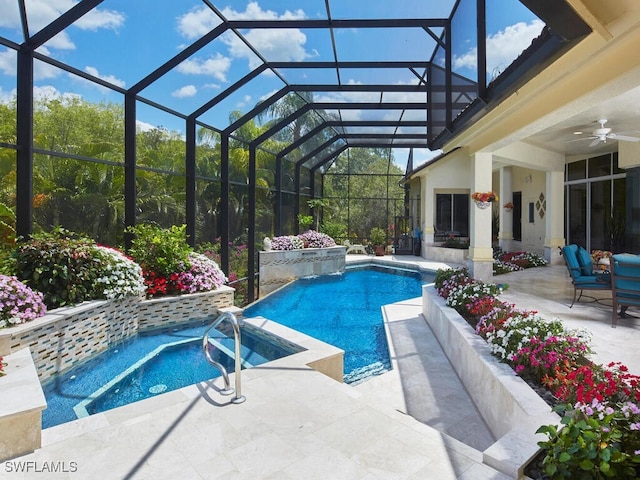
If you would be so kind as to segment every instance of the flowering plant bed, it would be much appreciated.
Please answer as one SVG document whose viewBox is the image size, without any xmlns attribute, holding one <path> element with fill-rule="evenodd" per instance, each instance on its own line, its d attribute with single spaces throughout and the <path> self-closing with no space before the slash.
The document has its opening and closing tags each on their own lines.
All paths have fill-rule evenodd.
<svg viewBox="0 0 640 480">
<path fill-rule="evenodd" d="M 547 435 L 547 440 L 537 443 L 542 449 L 541 457 L 533 463 L 544 476 L 536 478 L 638 478 L 640 471 L 640 377 L 629 373 L 624 365 L 615 362 L 604 367 L 588 361 L 590 335 L 586 331 L 565 330 L 559 321 L 547 322 L 532 311 L 522 311 L 497 299 L 500 288 L 471 279 L 466 270 L 438 270 L 435 285 L 438 293 L 490 344 L 492 353 L 505 363 L 511 366 L 520 377 L 549 391 L 555 411 L 561 415 L 562 429 L 555 424 L 543 425 L 535 433 Z M 584 472 L 593 472 L 586 477 Z"/>
<path fill-rule="evenodd" d="M 34 291 L 23 283 L 13 276 L 0 275 L 0 328 L 20 324 L 32 320 L 45 314 L 46 310 L 42 293 Z"/>
<path fill-rule="evenodd" d="M 535 267 L 545 266 L 549 263 L 544 258 L 534 253 L 522 251 L 523 252 L 503 252 L 496 248 L 494 255 L 493 275 L 497 275 L 522 270 Z"/>
<path fill-rule="evenodd" d="M 326 234 L 312 230 L 309 230 L 299 235 L 279 236 L 273 237 L 271 240 L 271 250 L 291 250 L 309 248 L 326 248 L 336 246 L 335 240 Z"/>
</svg>

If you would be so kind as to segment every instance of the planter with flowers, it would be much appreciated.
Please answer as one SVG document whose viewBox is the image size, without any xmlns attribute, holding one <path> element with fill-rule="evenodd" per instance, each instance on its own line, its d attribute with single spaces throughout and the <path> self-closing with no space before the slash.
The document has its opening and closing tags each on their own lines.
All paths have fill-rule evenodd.
<svg viewBox="0 0 640 480">
<path fill-rule="evenodd" d="M 261 251 L 259 255 L 259 295 L 263 296 L 283 286 L 297 278 L 314 275 L 320 275 L 343 272 L 345 267 L 346 246 L 336 246 L 334 239 L 327 235 L 313 230 L 310 230 L 299 235 L 277 236 L 270 239 L 270 250 Z"/>
<path fill-rule="evenodd" d="M 498 200 L 498 195 L 494 192 L 474 192 L 471 196 L 477 207 L 481 209 L 485 209 L 489 207 L 491 203 Z"/>
<path fill-rule="evenodd" d="M 233 289 L 224 285 L 225 278 L 215 262 L 184 247 L 179 238 L 183 229 L 172 231 L 141 228 L 141 235 L 134 240 L 138 251 L 155 252 L 145 256 L 147 270 L 118 250 L 97 245 L 91 240 L 61 229 L 52 232 L 33 235 L 32 239 L 17 246 L 14 255 L 16 273 L 21 280 L 0 276 L 0 300 L 4 299 L 4 309 L 0 310 L 0 357 L 30 346 L 39 377 L 43 380 L 60 371 L 65 370 L 144 328 L 178 323 L 194 319 L 215 316 L 222 308 L 233 307 Z M 21 310 L 15 312 L 10 300 L 15 297 Z M 158 275 L 155 265 L 168 269 Z M 158 240 L 152 245 L 146 242 L 150 237 Z M 177 263 L 178 252 L 185 252 Z"/>
<path fill-rule="evenodd" d="M 476 281 L 464 270 L 440 270 L 436 276 L 434 293 L 425 286 L 423 298 L 423 313 L 438 338 L 446 337 L 443 347 L 450 350 L 453 357 L 465 354 L 458 338 L 463 337 L 474 344 L 473 351 L 474 358 L 451 358 L 468 390 L 475 392 L 474 400 L 491 429 L 502 426 L 503 430 L 493 431 L 499 441 L 483 452 L 485 460 L 513 477 L 522 478 L 523 472 L 532 479 L 595 478 L 637 479 L 640 472 L 640 376 L 630 374 L 625 366 L 615 362 L 605 366 L 595 364 L 588 359 L 590 334 L 583 330 L 566 330 L 559 320 L 548 321 L 538 316 L 536 312 L 520 310 L 498 299 L 499 286 Z M 522 400 L 526 390 L 538 393 L 538 402 L 535 408 L 532 399 Z M 485 367 L 489 360 L 482 352 L 487 350 L 501 364 Z M 512 369 L 512 374 L 491 377 L 505 368 Z M 505 420 L 514 428 L 505 434 Z M 446 306 L 453 308 L 458 315 L 450 315 Z M 516 384 L 525 380 L 529 389 Z M 546 403 L 539 407 L 542 397 Z M 519 397 L 515 403 L 509 399 Z"/>
<path fill-rule="evenodd" d="M 514 206 L 515 205 L 511 202 L 508 202 L 504 204 L 503 207 L 505 210 L 505 211 L 510 212 L 513 210 Z"/>
</svg>

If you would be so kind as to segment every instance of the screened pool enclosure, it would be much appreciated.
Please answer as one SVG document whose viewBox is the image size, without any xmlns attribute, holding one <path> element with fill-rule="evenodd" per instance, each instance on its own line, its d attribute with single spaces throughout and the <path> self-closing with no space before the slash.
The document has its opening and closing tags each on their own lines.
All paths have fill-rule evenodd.
<svg viewBox="0 0 640 480">
<path fill-rule="evenodd" d="M 17 235 L 25 236 L 60 225 L 111 246 L 126 246 L 125 227 L 151 221 L 165 227 L 185 224 L 191 245 L 218 244 L 223 271 L 230 273 L 230 257 L 244 265 L 236 274 L 247 280 L 248 301 L 254 298 L 257 253 L 265 236 L 293 234 L 301 228 L 298 216 L 313 216 L 311 225 L 337 238 L 365 241 L 372 227 L 383 227 L 390 240 L 396 233 L 395 218 L 412 215 L 412 225 L 420 226 L 418 204 L 431 201 L 410 196 L 403 183 L 404 174 L 445 147 L 447 142 L 590 32 L 566 3 L 525 0 L 366 1 L 308 0 L 217 1 L 85 0 L 78 2 L 19 0 L 3 0 L 0 33 L 0 136 L 1 202 L 15 210 Z M 517 26 L 520 42 L 507 40 Z"/>
</svg>

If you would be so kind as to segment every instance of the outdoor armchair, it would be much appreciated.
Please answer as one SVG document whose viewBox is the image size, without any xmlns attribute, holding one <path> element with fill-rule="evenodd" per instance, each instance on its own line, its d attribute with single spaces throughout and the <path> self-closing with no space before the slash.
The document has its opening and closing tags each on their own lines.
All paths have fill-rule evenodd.
<svg viewBox="0 0 640 480">
<path fill-rule="evenodd" d="M 593 262 L 589 253 L 582 247 L 575 244 L 571 244 L 561 248 L 561 254 L 564 260 L 570 275 L 574 289 L 574 294 L 570 309 L 574 303 L 582 297 L 584 290 L 611 290 L 611 286 L 610 279 L 608 274 L 593 273 Z"/>
<path fill-rule="evenodd" d="M 640 306 L 640 256 L 629 254 L 617 254 L 612 257 L 610 264 L 611 272 L 612 300 L 613 298 L 612 313 L 612 327 L 616 328 L 618 315 L 617 311 L 619 306 L 621 307 L 620 316 L 625 316 L 626 309 L 630 306 Z"/>
</svg>

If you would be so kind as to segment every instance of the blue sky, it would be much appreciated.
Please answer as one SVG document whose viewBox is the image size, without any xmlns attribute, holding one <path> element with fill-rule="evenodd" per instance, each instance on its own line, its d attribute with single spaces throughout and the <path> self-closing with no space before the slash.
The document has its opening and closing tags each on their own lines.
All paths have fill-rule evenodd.
<svg viewBox="0 0 640 480">
<path fill-rule="evenodd" d="M 129 87 L 221 22 L 200 0 L 105 0 L 98 7 L 40 48 L 40 52 L 123 88 Z M 215 40 L 142 92 L 143 96 L 186 114 L 197 108 L 255 68 L 261 62 L 238 37 L 229 32 Z M 337 29 L 334 36 L 339 60 L 422 60 L 434 50 L 433 40 L 422 30 L 388 30 Z M 490 77 L 502 70 L 540 33 L 543 25 L 516 0 L 488 0 L 488 73 Z M 306 60 L 333 61 L 329 32 L 322 29 L 292 30 L 265 30 L 243 32 L 268 60 L 302 61 Z M 449 15 L 454 0 L 405 0 L 391 3 L 387 0 L 331 0 L 331 14 L 333 19 L 366 18 L 443 18 Z M 229 19 L 324 19 L 326 15 L 325 0 L 232 0 L 214 1 L 215 6 Z M 35 62 L 36 96 L 78 95 L 90 101 L 122 102 L 121 95 L 41 62 Z M 284 85 L 273 73 L 265 73 L 203 116 L 203 120 L 219 128 L 225 128 L 230 110 L 246 111 Z M 30 34 L 35 33 L 77 3 L 73 0 L 26 0 Z M 16 0 L 0 0 L 0 36 L 19 44 L 23 39 Z M 454 71 L 472 78 L 475 74 L 475 41 L 461 34 L 454 39 Z M 348 71 L 341 79 L 343 83 L 416 82 L 410 72 L 371 71 Z M 0 45 L 0 101 L 6 101 L 15 95 L 15 52 Z M 147 106 L 139 105 L 138 122 L 143 127 L 161 126 L 179 132 L 184 131 L 182 120 Z M 290 69 L 281 73 L 291 83 L 336 83 L 334 70 L 308 72 L 303 69 Z M 476 11 L 465 6 L 474 3 L 464 0 L 466 14 L 459 14 L 460 32 L 472 31 Z M 350 94 L 316 94 L 316 100 L 350 101 Z M 415 165 L 434 154 L 426 150 L 415 152 Z M 397 152 L 398 161 L 406 161 L 407 152 Z M 351 111 L 348 115 L 360 116 L 364 113 Z M 394 75 L 393 79 L 383 79 L 383 75 Z M 404 93 L 392 101 L 402 101 Z"/>
</svg>

